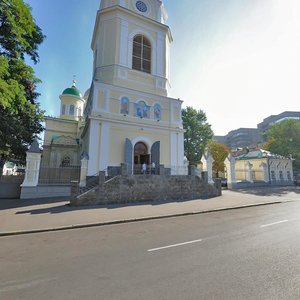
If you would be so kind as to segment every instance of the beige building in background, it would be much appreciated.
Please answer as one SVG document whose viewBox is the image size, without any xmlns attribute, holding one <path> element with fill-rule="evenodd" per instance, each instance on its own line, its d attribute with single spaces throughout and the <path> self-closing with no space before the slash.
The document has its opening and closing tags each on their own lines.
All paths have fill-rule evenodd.
<svg viewBox="0 0 300 300">
<path fill-rule="evenodd" d="M 292 159 L 281 156 L 262 149 L 257 149 L 240 155 L 236 157 L 234 157 L 235 161 L 235 176 L 237 182 L 244 181 L 253 182 L 257 182 L 282 183 L 293 182 L 293 172 Z"/>
</svg>

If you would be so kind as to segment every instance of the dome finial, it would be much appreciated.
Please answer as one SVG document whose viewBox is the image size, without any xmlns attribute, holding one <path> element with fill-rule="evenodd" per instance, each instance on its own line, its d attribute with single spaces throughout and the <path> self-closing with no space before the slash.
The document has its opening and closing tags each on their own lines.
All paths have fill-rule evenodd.
<svg viewBox="0 0 300 300">
<path fill-rule="evenodd" d="M 82 97 L 81 93 L 80 92 L 76 86 L 76 79 L 75 81 L 76 76 L 74 74 L 73 77 L 72 86 L 70 88 L 66 88 L 63 92 L 62 95 L 70 95 L 75 96 Z"/>
</svg>

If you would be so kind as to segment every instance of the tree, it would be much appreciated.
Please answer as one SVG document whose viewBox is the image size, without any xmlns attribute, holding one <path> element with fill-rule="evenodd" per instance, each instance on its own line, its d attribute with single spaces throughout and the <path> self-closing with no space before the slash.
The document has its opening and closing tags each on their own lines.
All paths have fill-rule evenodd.
<svg viewBox="0 0 300 300">
<path fill-rule="evenodd" d="M 43 112 L 36 100 L 39 95 L 36 91 L 36 87 L 40 80 L 35 77 L 33 69 L 24 62 L 26 56 L 36 64 L 39 60 L 39 56 L 37 52 L 38 47 L 44 39 L 41 29 L 36 25 L 31 13 L 31 8 L 21 0 L 1 0 L 0 3 L 0 175 L 4 163 L 7 158 L 16 158 L 24 160 L 27 147 L 32 141 L 43 129 L 41 122 L 43 119 Z"/>
<path fill-rule="evenodd" d="M 230 152 L 229 148 L 225 145 L 214 141 L 209 141 L 207 148 L 210 152 L 214 160 L 213 165 L 213 172 L 217 178 L 218 176 L 219 178 L 219 172 L 220 172 L 224 173 L 225 169 L 225 165 L 224 162 L 226 158 L 229 154 Z"/>
<path fill-rule="evenodd" d="M 190 163 L 191 164 L 195 164 L 199 163 L 204 152 L 204 150 L 209 140 L 211 140 L 213 136 L 213 132 L 211 128 L 211 125 L 207 123 L 206 114 L 201 110 L 197 111 L 197 110 L 189 106 L 182 110 L 183 127 L 186 131 L 184 135 L 184 151 L 185 155 Z"/>
<path fill-rule="evenodd" d="M 266 143 L 263 148 L 270 151 L 273 153 L 288 157 L 291 155 L 295 160 L 293 164 L 295 172 L 300 172 L 300 122 L 296 120 L 292 119 L 288 119 L 283 121 L 282 121 L 273 125 L 268 129 L 264 135 Z"/>
</svg>

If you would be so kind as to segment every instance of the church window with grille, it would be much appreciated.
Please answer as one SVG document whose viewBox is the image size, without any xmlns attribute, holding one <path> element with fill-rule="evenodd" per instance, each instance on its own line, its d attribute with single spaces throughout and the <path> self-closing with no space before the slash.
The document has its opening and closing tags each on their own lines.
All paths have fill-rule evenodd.
<svg viewBox="0 0 300 300">
<path fill-rule="evenodd" d="M 61 163 L 61 167 L 69 167 L 70 165 L 71 160 L 69 156 L 65 156 L 62 161 Z"/>
<path fill-rule="evenodd" d="M 279 171 L 279 176 L 281 181 L 285 180 L 284 179 L 283 175 L 283 171 Z"/>
<path fill-rule="evenodd" d="M 271 171 L 271 177 L 272 181 L 276 181 L 276 176 L 275 171 Z"/>
<path fill-rule="evenodd" d="M 151 73 L 151 45 L 148 39 L 142 35 L 138 35 L 134 37 L 133 42 L 133 47 L 132 64 L 132 68 L 136 70 L 148 73 Z"/>
</svg>

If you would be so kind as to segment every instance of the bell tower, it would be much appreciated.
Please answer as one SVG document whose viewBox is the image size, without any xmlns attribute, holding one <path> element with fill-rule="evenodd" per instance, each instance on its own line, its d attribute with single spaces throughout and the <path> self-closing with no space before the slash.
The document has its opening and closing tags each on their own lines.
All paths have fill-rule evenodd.
<svg viewBox="0 0 300 300">
<path fill-rule="evenodd" d="M 121 163 L 125 165 L 129 174 L 141 171 L 141 163 L 169 166 L 170 172 L 177 172 L 183 164 L 184 159 L 183 138 L 184 131 L 182 127 L 181 109 L 182 101 L 168 97 L 169 86 L 170 48 L 172 41 L 171 29 L 166 25 L 167 15 L 161 0 L 102 0 L 96 18 L 91 46 L 94 58 L 93 67 L 93 80 L 85 107 L 85 127 L 82 133 L 82 150 L 89 154 L 88 175 L 96 174 L 100 170 L 118 170 Z"/>
<path fill-rule="evenodd" d="M 167 14 L 161 1 L 157 0 L 102 0 L 97 15 L 92 42 L 92 48 L 94 56 L 94 80 L 105 83 L 161 95 L 167 97 L 169 85 L 169 51 L 172 40 L 171 32 L 169 28 L 165 23 L 167 19 Z"/>
</svg>

